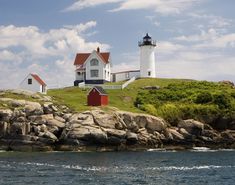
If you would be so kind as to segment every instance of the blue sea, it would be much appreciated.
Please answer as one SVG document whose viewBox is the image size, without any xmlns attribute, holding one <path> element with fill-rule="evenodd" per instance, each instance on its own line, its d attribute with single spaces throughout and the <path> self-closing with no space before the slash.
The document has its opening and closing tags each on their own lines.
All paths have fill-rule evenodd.
<svg viewBox="0 0 235 185">
<path fill-rule="evenodd" d="M 103 184 L 117 185 L 150 184 L 210 184 L 214 185 L 219 184 L 235 184 L 235 151 L 231 150 L 220 150 L 216 151 L 199 148 L 191 151 L 165 151 L 151 150 L 144 152 L 105 152 L 101 153 L 91 152 L 82 153 L 76 152 L 57 152 L 35 153 L 8 152 L 0 151 L 0 185 L 43 185 L 47 184 L 54 185 L 84 184 L 88 185 Z"/>
</svg>

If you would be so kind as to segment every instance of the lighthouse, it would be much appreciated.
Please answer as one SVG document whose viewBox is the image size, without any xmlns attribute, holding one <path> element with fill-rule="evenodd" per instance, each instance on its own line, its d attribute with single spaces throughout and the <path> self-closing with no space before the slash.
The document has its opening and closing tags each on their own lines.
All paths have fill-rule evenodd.
<svg viewBox="0 0 235 185">
<path fill-rule="evenodd" d="M 140 52 L 140 77 L 143 78 L 156 78 L 155 63 L 155 57 L 154 50 L 156 46 L 156 42 L 152 40 L 152 39 L 147 33 L 145 37 L 143 37 L 143 40 L 139 42 Z"/>
</svg>

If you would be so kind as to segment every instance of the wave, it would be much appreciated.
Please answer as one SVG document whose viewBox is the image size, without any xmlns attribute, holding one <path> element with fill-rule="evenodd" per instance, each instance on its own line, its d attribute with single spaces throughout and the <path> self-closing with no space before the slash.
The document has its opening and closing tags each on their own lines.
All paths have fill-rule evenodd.
<svg viewBox="0 0 235 185">
<path fill-rule="evenodd" d="M 160 148 L 155 148 L 157 149 L 148 149 L 147 152 L 177 152 L 177 150 L 169 150 L 162 148 L 164 149 Z"/>
<path fill-rule="evenodd" d="M 194 166 L 190 167 L 186 166 L 171 166 L 159 167 L 155 167 L 147 168 L 149 170 L 166 171 L 177 170 L 183 171 L 196 170 L 211 169 L 227 168 L 235 168 L 235 166 L 223 166 L 209 165 L 205 165 L 203 166 Z"/>
<path fill-rule="evenodd" d="M 143 171 L 181 171 L 200 170 L 207 170 L 220 169 L 235 168 L 235 166 L 229 165 L 225 166 L 213 165 L 190 166 L 166 166 L 148 167 L 140 168 L 132 166 L 88 166 L 88 167 L 77 165 L 57 165 L 46 163 L 24 162 L 26 163 L 20 162 L 15 162 L 13 161 L 9 163 L 5 164 L 3 164 L 7 162 L 5 161 L 0 161 L 1 165 L 1 167 L 6 167 L 8 168 L 20 165 L 25 166 L 32 166 L 43 167 L 60 168 L 71 170 L 76 170 L 89 172 L 93 171 L 94 172 L 98 171 L 99 172 L 124 172 Z"/>
<path fill-rule="evenodd" d="M 110 170 L 106 167 L 98 167 L 94 166 L 90 167 L 84 167 L 77 165 L 62 165 L 61 167 L 65 169 L 72 169 L 84 171 L 105 171 Z"/>
<path fill-rule="evenodd" d="M 220 150 L 215 150 L 205 147 L 192 147 L 194 148 L 189 151 L 196 152 L 216 152 Z"/>
</svg>

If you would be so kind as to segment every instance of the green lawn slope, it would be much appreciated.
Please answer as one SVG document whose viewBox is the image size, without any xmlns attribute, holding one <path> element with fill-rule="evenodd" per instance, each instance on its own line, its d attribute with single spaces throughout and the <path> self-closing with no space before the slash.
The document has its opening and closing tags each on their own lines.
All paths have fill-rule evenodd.
<svg viewBox="0 0 235 185">
<path fill-rule="evenodd" d="M 115 107 L 121 110 L 129 111 L 134 112 L 142 112 L 144 111 L 140 109 L 136 107 L 135 107 L 134 103 L 139 92 L 146 91 L 146 90 L 141 89 L 142 87 L 149 86 L 159 86 L 163 88 L 164 87 L 168 86 L 170 84 L 179 84 L 182 82 L 186 82 L 191 80 L 173 79 L 162 79 L 158 78 L 160 79 L 141 79 L 137 80 L 132 83 L 126 88 L 122 90 L 121 89 L 117 90 L 105 90 L 108 92 L 109 96 L 109 106 L 105 108 L 114 107 Z M 68 88 L 48 90 L 48 95 L 52 96 L 57 103 L 61 103 L 66 105 L 76 111 L 81 111 L 88 110 L 92 107 L 87 106 L 87 94 L 89 90 L 84 90 L 77 87 L 70 87 Z M 118 85 L 123 84 L 119 82 L 116 85 Z M 116 84 L 114 83 L 110 84 L 114 85 Z"/>
</svg>

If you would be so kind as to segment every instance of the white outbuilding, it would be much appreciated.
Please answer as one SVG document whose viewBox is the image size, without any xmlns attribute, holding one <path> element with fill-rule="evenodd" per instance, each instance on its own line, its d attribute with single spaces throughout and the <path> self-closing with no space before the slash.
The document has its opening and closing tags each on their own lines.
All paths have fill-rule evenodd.
<svg viewBox="0 0 235 185">
<path fill-rule="evenodd" d="M 134 77 L 137 78 L 141 77 L 140 76 L 140 70 L 130 70 L 128 71 L 124 71 L 112 73 L 112 82 L 116 82 L 129 80 Z"/>
<path fill-rule="evenodd" d="M 45 94 L 46 94 L 47 90 L 47 86 L 45 82 L 36 74 L 30 74 L 20 83 L 19 88 L 21 89 L 28 90 L 34 92 L 39 92 Z"/>
<path fill-rule="evenodd" d="M 156 74 L 155 59 L 155 52 L 156 42 L 152 40 L 152 39 L 147 33 L 145 37 L 143 37 L 143 40 L 139 42 L 140 52 L 140 78 L 156 78 Z"/>
</svg>

